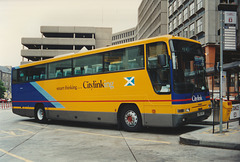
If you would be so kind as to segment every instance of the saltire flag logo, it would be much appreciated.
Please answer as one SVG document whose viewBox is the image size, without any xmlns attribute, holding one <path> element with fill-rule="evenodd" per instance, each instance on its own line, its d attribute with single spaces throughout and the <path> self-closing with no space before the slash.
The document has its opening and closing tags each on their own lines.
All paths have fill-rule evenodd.
<svg viewBox="0 0 240 162">
<path fill-rule="evenodd" d="M 124 77 L 124 79 L 128 82 L 123 86 L 135 86 L 135 77 Z"/>
</svg>

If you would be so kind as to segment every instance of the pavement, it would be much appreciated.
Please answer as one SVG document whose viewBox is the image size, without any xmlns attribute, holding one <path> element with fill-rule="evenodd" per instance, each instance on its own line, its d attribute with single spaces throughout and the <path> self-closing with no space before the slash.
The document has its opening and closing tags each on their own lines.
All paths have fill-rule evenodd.
<svg viewBox="0 0 240 162">
<path fill-rule="evenodd" d="M 213 131 L 213 126 L 194 131 L 184 134 L 180 135 L 180 144 L 209 147 L 226 149 L 239 150 L 240 150 L 240 126 L 239 119 L 236 120 L 230 121 L 229 122 L 229 126 L 227 129 L 227 123 L 223 123 L 223 129 L 222 133 L 220 133 L 219 128 L 219 124 L 214 125 L 214 134 Z M 212 116 L 211 116 L 206 120 L 201 123 L 204 124 L 209 124 L 213 125 L 212 122 L 213 124 Z"/>
<path fill-rule="evenodd" d="M 213 131 L 213 126 L 209 126 L 205 128 L 194 131 L 180 135 L 180 141 L 179 139 L 180 144 L 209 147 L 227 149 L 236 150 L 240 150 L 240 123 L 239 119 L 231 120 L 229 121 L 229 125 L 227 128 L 227 123 L 223 123 L 223 130 L 221 134 L 219 131 L 219 124 L 214 123 L 214 134 Z M 205 120 L 200 123 L 195 123 L 198 124 L 209 125 L 213 125 L 213 117 L 212 115 L 207 119 Z M 2 106 L 0 103 L 0 109 L 10 109 L 12 105 Z"/>
</svg>

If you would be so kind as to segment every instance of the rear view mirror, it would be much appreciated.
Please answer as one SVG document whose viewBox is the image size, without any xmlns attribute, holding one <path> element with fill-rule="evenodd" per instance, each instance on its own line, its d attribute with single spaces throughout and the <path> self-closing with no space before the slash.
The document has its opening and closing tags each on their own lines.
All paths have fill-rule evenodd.
<svg viewBox="0 0 240 162">
<path fill-rule="evenodd" d="M 165 54 L 161 54 L 157 56 L 157 60 L 159 65 L 162 66 L 166 66 L 167 62 L 166 61 L 166 55 Z"/>
</svg>

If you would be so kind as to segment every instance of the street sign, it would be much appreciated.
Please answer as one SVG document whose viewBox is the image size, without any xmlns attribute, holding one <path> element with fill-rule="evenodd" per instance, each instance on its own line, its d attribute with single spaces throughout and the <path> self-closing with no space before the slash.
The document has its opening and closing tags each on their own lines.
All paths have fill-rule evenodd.
<svg viewBox="0 0 240 162">
<path fill-rule="evenodd" d="M 237 44 L 236 33 L 237 15 L 237 12 L 231 11 L 224 11 L 224 17 L 223 28 L 224 26 L 223 33 L 223 50 L 230 51 L 236 51 L 237 47 L 236 49 Z"/>
<path fill-rule="evenodd" d="M 228 50 L 235 51 L 236 49 L 237 40 L 236 39 L 236 26 L 225 26 L 224 28 L 223 35 L 224 37 L 223 50 Z"/>
<path fill-rule="evenodd" d="M 222 95 L 225 96 L 226 96 L 227 88 L 227 83 L 226 79 L 227 75 L 226 77 L 226 71 L 223 71 L 222 74 L 222 86 L 223 84 L 222 91 Z"/>
<path fill-rule="evenodd" d="M 232 24 L 236 25 L 237 21 L 237 13 L 235 12 L 229 11 L 225 11 L 224 13 L 225 17 L 224 22 L 226 24 Z"/>
</svg>

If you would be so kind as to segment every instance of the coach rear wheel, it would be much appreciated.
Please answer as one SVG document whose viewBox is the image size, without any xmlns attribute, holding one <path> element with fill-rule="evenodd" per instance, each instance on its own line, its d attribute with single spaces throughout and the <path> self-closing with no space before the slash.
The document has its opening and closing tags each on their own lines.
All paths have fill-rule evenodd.
<svg viewBox="0 0 240 162">
<path fill-rule="evenodd" d="M 141 130 L 142 126 L 142 122 L 140 113 L 138 109 L 134 106 L 130 105 L 125 106 L 121 113 L 121 124 L 124 129 L 124 130 L 129 131 L 137 131 Z"/>
<path fill-rule="evenodd" d="M 47 120 L 44 108 L 42 106 L 38 106 L 37 108 L 36 106 L 35 114 L 35 118 L 38 122 L 42 122 L 43 123 L 47 121 Z"/>
</svg>

